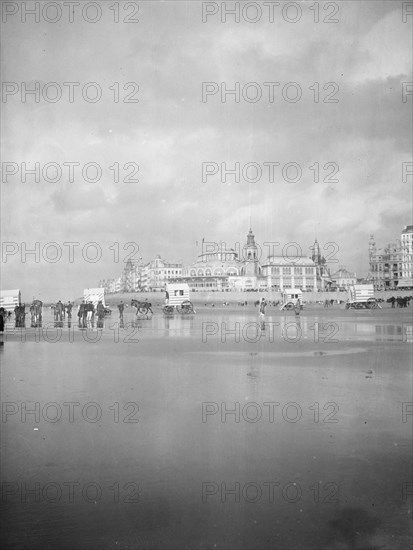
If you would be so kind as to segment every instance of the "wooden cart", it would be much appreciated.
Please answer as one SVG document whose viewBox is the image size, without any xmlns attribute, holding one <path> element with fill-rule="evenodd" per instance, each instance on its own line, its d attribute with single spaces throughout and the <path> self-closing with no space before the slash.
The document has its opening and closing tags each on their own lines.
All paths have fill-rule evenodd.
<svg viewBox="0 0 413 550">
<path fill-rule="evenodd" d="M 192 303 L 190 300 L 190 295 L 189 286 L 184 283 L 168 283 L 166 286 L 166 303 L 163 308 L 163 312 L 168 315 L 172 315 L 175 311 L 178 313 L 186 314 L 195 313 L 195 311 Z"/>
</svg>

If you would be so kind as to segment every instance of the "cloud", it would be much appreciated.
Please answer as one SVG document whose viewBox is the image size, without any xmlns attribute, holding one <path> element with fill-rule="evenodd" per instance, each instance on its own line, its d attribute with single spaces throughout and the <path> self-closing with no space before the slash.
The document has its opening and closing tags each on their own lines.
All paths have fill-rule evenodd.
<svg viewBox="0 0 413 550">
<path fill-rule="evenodd" d="M 20 92 L 3 103 L 4 162 L 79 163 L 74 182 L 69 181 L 67 170 L 59 183 L 29 181 L 22 185 L 17 176 L 2 187 L 2 239 L 18 242 L 98 242 L 105 252 L 99 263 L 22 264 L 18 255 L 3 267 L 4 286 L 20 286 L 30 293 L 42 288 L 58 298 L 60 285 L 77 296 L 82 288 L 121 271 L 109 248 L 115 243 L 137 242 L 145 260 L 159 253 L 171 260 L 193 261 L 199 251 L 194 244 L 203 240 L 244 241 L 251 220 L 258 241 L 299 242 L 307 252 L 316 235 L 321 243 L 338 242 L 341 263 L 361 274 L 367 270 L 368 235 L 374 231 L 378 242 L 394 240 L 411 218 L 411 188 L 401 180 L 401 163 L 410 161 L 412 99 L 402 103 L 401 85 L 411 80 L 411 26 L 402 22 L 400 3 L 378 2 L 340 3 L 339 24 L 313 23 L 314 13 L 302 2 L 303 18 L 294 25 L 279 18 L 272 25 L 266 19 L 255 25 L 246 22 L 222 24 L 219 17 L 202 24 L 199 3 L 146 3 L 141 7 L 139 25 L 114 25 L 109 12 L 100 24 L 4 24 L 4 79 L 18 83 Z M 226 83 L 228 88 L 256 81 L 264 93 L 257 103 L 222 101 L 219 93 L 202 102 L 202 82 Z M 224 184 L 220 174 L 202 181 L 202 162 L 227 163 L 228 168 L 255 162 L 263 168 L 262 178 L 254 183 L 230 177 Z M 65 95 L 56 103 L 19 99 L 23 81 L 32 87 L 37 80 L 43 86 L 49 82 L 59 82 Z M 102 167 L 101 181 L 92 184 L 82 177 L 82 166 L 93 161 Z M 94 81 L 101 86 L 102 100 L 91 104 L 81 95 L 84 84 Z M 283 86 L 296 81 L 301 88 L 302 98 L 294 104 L 283 97 Z M 283 168 L 294 161 L 303 171 L 298 182 L 286 181 Z M 135 87 L 123 87 L 128 81 L 139 84 L 138 103 L 123 102 Z M 69 104 L 63 82 L 77 82 L 75 101 Z M 138 182 L 124 182 L 132 162 L 139 166 Z M 264 162 L 278 162 L 273 183 L 269 181 Z M 279 82 L 271 104 L 265 82 Z M 339 167 L 337 183 L 327 180 L 333 162 Z M 115 162 L 119 167 L 120 182 L 115 181 Z M 115 90 L 119 90 L 119 102 L 114 101 Z M 339 99 L 338 103 L 327 103 L 328 98 Z"/>
</svg>

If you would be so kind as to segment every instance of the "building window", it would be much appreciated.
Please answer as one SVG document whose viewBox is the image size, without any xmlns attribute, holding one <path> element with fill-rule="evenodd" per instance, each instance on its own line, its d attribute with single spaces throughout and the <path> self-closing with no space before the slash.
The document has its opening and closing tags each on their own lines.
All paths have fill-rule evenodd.
<svg viewBox="0 0 413 550">
<path fill-rule="evenodd" d="M 283 267 L 283 275 L 291 275 L 291 268 L 289 267 Z"/>
</svg>

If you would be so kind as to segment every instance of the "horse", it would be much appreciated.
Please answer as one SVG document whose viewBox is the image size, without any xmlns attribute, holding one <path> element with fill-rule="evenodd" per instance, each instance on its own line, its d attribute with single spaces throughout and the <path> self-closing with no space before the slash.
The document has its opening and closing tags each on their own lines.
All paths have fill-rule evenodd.
<svg viewBox="0 0 413 550">
<path fill-rule="evenodd" d="M 33 301 L 30 307 L 31 321 L 31 325 L 32 327 L 36 327 L 41 326 L 42 322 L 42 308 L 43 304 L 41 300 L 33 300 Z"/>
<path fill-rule="evenodd" d="M 137 310 L 136 314 L 140 313 L 144 313 L 146 316 L 150 310 L 153 315 L 152 304 L 146 301 L 143 302 L 132 298 L 131 302 L 131 306 L 135 306 Z"/>
</svg>

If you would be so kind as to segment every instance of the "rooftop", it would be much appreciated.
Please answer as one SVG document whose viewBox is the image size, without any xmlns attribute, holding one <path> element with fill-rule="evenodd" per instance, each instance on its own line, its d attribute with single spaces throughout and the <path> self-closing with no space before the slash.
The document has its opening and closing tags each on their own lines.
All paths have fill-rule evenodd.
<svg viewBox="0 0 413 550">
<path fill-rule="evenodd" d="M 269 256 L 267 262 L 263 262 L 262 261 L 263 265 L 267 265 L 272 264 L 270 265 L 295 266 L 304 266 L 302 265 L 308 266 L 315 267 L 315 263 L 311 258 L 307 257 L 295 257 L 287 258 L 283 256 Z"/>
</svg>

